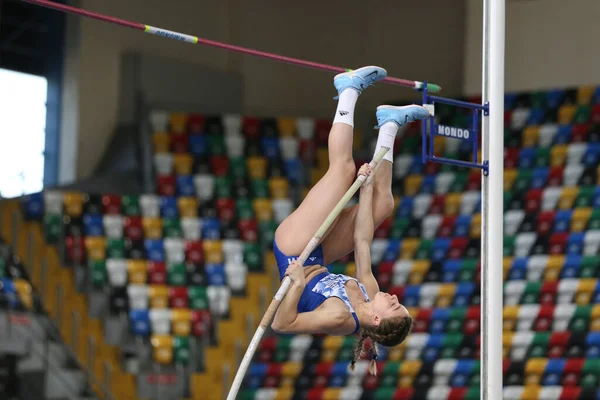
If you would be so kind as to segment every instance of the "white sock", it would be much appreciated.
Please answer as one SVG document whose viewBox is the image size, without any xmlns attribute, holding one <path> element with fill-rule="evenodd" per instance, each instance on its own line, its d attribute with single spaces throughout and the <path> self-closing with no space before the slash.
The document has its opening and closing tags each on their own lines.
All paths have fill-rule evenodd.
<svg viewBox="0 0 600 400">
<path fill-rule="evenodd" d="M 344 123 L 354 128 L 354 111 L 355 107 L 359 94 L 356 90 L 349 88 L 343 91 L 339 96 L 338 104 L 333 122 L 334 123 Z"/>
<path fill-rule="evenodd" d="M 380 127 L 376 146 L 375 151 L 375 155 L 382 147 L 386 147 L 390 149 L 383 158 L 393 163 L 393 151 L 396 134 L 399 128 L 397 124 L 393 122 L 388 122 Z"/>
</svg>

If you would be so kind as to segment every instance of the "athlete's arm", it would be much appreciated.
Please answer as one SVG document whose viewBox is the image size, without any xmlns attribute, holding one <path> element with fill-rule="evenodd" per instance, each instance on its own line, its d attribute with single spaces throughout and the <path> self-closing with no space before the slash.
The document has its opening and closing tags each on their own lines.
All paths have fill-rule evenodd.
<svg viewBox="0 0 600 400">
<path fill-rule="evenodd" d="M 370 249 L 374 233 L 373 210 L 373 187 L 371 183 L 364 183 L 360 190 L 358 213 L 355 220 L 354 243 L 354 248 L 356 268 L 356 278 L 364 285 L 369 297 L 373 297 L 379 290 L 379 286 L 372 272 Z M 359 170 L 358 175 L 370 175 L 370 169 L 367 163 Z"/>
</svg>

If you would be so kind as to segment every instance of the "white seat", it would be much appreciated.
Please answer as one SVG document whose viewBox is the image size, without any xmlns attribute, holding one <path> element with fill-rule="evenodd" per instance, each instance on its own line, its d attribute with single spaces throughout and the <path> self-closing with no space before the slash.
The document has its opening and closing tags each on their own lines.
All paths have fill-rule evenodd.
<svg viewBox="0 0 600 400">
<path fill-rule="evenodd" d="M 600 230 L 590 230 L 585 233 L 584 238 L 584 244 L 583 255 L 587 256 L 591 256 L 599 254 L 600 244 Z"/>
<path fill-rule="evenodd" d="M 358 360 L 355 365 L 354 372 L 350 372 L 348 375 L 348 379 L 347 386 L 357 386 L 361 385 L 364 378 L 367 373 L 369 365 L 369 361 L 365 360 Z"/>
<path fill-rule="evenodd" d="M 223 239 L 222 244 L 223 254 L 225 263 L 231 262 L 234 263 L 243 263 L 244 242 L 238 239 Z"/>
<path fill-rule="evenodd" d="M 353 385 L 351 386 L 347 386 L 341 389 L 339 400 L 360 400 L 363 394 L 363 389 L 361 386 L 357 385 Z"/>
<path fill-rule="evenodd" d="M 311 118 L 297 118 L 296 123 L 296 127 L 299 138 L 309 140 L 314 137 L 315 129 L 315 120 Z"/>
<path fill-rule="evenodd" d="M 552 331 L 567 331 L 569 323 L 576 309 L 576 305 L 571 303 L 572 304 L 557 304 L 554 310 Z"/>
<path fill-rule="evenodd" d="M 120 215 L 103 215 L 103 224 L 105 232 L 106 237 L 111 238 L 119 239 L 123 237 L 123 217 Z"/>
<path fill-rule="evenodd" d="M 257 390 L 255 395 L 257 399 L 272 400 L 276 398 L 278 390 L 277 388 L 261 388 Z"/>
<path fill-rule="evenodd" d="M 225 262 L 225 272 L 227 276 L 227 281 L 230 288 L 237 291 L 243 290 L 246 286 L 247 279 L 248 269 L 247 265 L 243 263 L 233 262 Z"/>
<path fill-rule="evenodd" d="M 302 334 L 293 336 L 290 345 L 290 361 L 297 362 L 302 361 L 306 352 L 311 345 L 313 338 L 311 335 Z"/>
<path fill-rule="evenodd" d="M 157 334 L 169 334 L 171 327 L 171 321 L 172 317 L 170 309 L 158 309 L 154 308 L 150 310 L 150 317 L 152 328 L 152 333 Z"/>
<path fill-rule="evenodd" d="M 106 260 L 106 268 L 108 273 L 108 277 L 111 287 L 122 287 L 126 285 L 128 280 L 127 267 L 127 260 L 123 259 L 110 258 Z"/>
<path fill-rule="evenodd" d="M 445 152 L 448 154 L 457 154 L 459 150 L 462 142 L 463 141 L 450 138 L 446 138 L 445 143 Z"/>
<path fill-rule="evenodd" d="M 539 140 L 538 138 L 539 147 L 546 148 L 551 147 L 553 143 L 555 137 L 559 129 L 558 125 L 554 124 L 545 124 L 540 127 L 539 132 Z"/>
<path fill-rule="evenodd" d="M 540 304 L 524 304 L 520 306 L 518 314 L 517 331 L 527 331 L 531 330 L 533 323 L 539 314 Z"/>
<path fill-rule="evenodd" d="M 563 188 L 561 187 L 549 187 L 544 189 L 542 196 L 542 203 L 541 207 L 542 211 L 550 211 L 555 210 Z"/>
<path fill-rule="evenodd" d="M 158 153 L 154 155 L 154 167 L 156 171 L 157 175 L 171 175 L 173 172 L 173 155 L 170 153 Z"/>
<path fill-rule="evenodd" d="M 511 359 L 517 361 L 521 361 L 526 358 L 528 349 L 535 335 L 535 333 L 531 331 L 517 331 L 513 337 L 512 344 L 511 355 Z"/>
<path fill-rule="evenodd" d="M 584 171 L 584 166 L 580 164 L 576 165 L 570 164 L 565 167 L 563 174 L 563 185 L 568 187 L 571 186 L 578 186 L 578 182 Z"/>
<path fill-rule="evenodd" d="M 519 304 L 519 300 L 520 300 L 527 284 L 527 282 L 522 280 L 515 281 L 509 281 L 505 283 L 504 289 L 504 293 L 505 297 L 504 300 L 506 305 L 515 305 Z"/>
<path fill-rule="evenodd" d="M 412 165 L 414 156 L 410 155 L 402 154 L 404 155 L 399 155 L 395 157 L 393 165 L 394 167 L 394 175 L 401 178 L 407 175 L 411 165 Z"/>
<path fill-rule="evenodd" d="M 543 387 L 542 387 L 539 395 L 538 400 L 559 400 L 563 390 L 563 386 L 545 386 Z"/>
<path fill-rule="evenodd" d="M 207 174 L 199 174 L 194 176 L 194 183 L 196 191 L 197 198 L 202 201 L 207 201 L 212 199 L 214 195 L 215 185 L 214 176 Z"/>
<path fill-rule="evenodd" d="M 436 300 L 439 294 L 440 288 L 440 283 L 425 283 L 421 286 L 419 303 L 420 307 L 430 308 L 434 306 Z"/>
<path fill-rule="evenodd" d="M 44 200 L 45 214 L 62 214 L 63 210 L 64 194 L 61 192 L 54 190 L 44 191 Z"/>
<path fill-rule="evenodd" d="M 152 217 L 156 218 L 160 217 L 160 199 L 158 195 L 152 194 L 144 194 L 140 196 L 140 205 L 143 218 L 144 217 Z"/>
<path fill-rule="evenodd" d="M 197 217 L 185 217 L 181 219 L 181 225 L 184 239 L 191 241 L 197 241 L 201 239 L 202 220 Z"/>
<path fill-rule="evenodd" d="M 414 197 L 413 210 L 413 217 L 417 219 L 421 219 L 425 215 L 426 215 L 428 211 L 432 201 L 432 196 L 429 194 L 420 194 Z"/>
<path fill-rule="evenodd" d="M 556 304 L 568 304 L 572 303 L 575 294 L 579 286 L 580 282 L 578 278 L 564 278 L 559 281 L 558 285 L 557 296 Z"/>
<path fill-rule="evenodd" d="M 408 336 L 407 343 L 407 349 L 405 353 L 405 360 L 414 360 L 421 359 L 421 354 L 423 349 L 426 345 L 429 340 L 430 335 L 427 333 L 413 333 Z"/>
<path fill-rule="evenodd" d="M 527 265 L 527 281 L 543 281 L 543 274 L 545 270 L 548 263 L 549 255 L 534 255 L 529 257 Z"/>
<path fill-rule="evenodd" d="M 478 191 L 469 191 L 462 194 L 461 200 L 460 211 L 459 211 L 461 215 L 470 215 L 474 214 L 476 209 L 479 205 L 481 200 L 481 193 Z"/>
<path fill-rule="evenodd" d="M 373 265 L 378 265 L 381 261 L 386 250 L 389 242 L 387 239 L 381 239 L 377 238 L 372 241 L 371 246 L 371 259 Z"/>
<path fill-rule="evenodd" d="M 408 277 L 413 267 L 413 260 L 399 260 L 394 263 L 393 270 L 393 285 L 404 285 L 408 281 Z"/>
<path fill-rule="evenodd" d="M 427 395 L 427 400 L 435 400 L 444 399 L 448 398 L 449 393 L 450 395 L 451 388 L 447 386 L 433 386 L 428 390 Z"/>
<path fill-rule="evenodd" d="M 442 172 L 437 175 L 435 182 L 435 193 L 440 195 L 448 193 L 455 179 L 455 174 L 451 172 Z"/>
<path fill-rule="evenodd" d="M 448 384 L 450 377 L 455 371 L 458 360 L 454 359 L 440 359 L 435 362 L 434 367 L 434 385 L 444 385 Z"/>
<path fill-rule="evenodd" d="M 524 388 L 523 386 L 507 386 L 503 388 L 503 399 L 506 400 L 519 400 L 521 399 Z"/>
<path fill-rule="evenodd" d="M 168 130 L 169 116 L 168 112 L 164 111 L 152 111 L 150 116 L 150 120 L 152 127 L 153 132 L 167 132 Z"/>
<path fill-rule="evenodd" d="M 443 216 L 439 214 L 430 214 L 432 215 L 427 215 L 423 218 L 422 223 L 422 230 L 421 235 L 423 239 L 434 239 L 440 226 L 443 219 Z"/>
<path fill-rule="evenodd" d="M 238 134 L 234 135 L 225 135 L 225 142 L 228 156 L 233 158 L 236 157 L 243 157 L 244 155 L 245 141 L 245 137 L 241 135 Z"/>
<path fill-rule="evenodd" d="M 231 295 L 229 287 L 225 286 L 209 286 L 207 289 L 207 293 L 209 300 L 211 313 L 218 316 L 225 316 L 229 311 L 229 304 Z"/>
<path fill-rule="evenodd" d="M 131 309 L 142 310 L 148 309 L 148 302 L 149 304 L 148 295 L 148 286 L 141 284 L 131 284 L 127 286 L 127 290 L 129 299 L 129 304 Z"/>
<path fill-rule="evenodd" d="M 274 199 L 272 202 L 272 206 L 274 221 L 279 224 L 292 213 L 293 209 L 293 202 L 289 199 Z"/>
<path fill-rule="evenodd" d="M 222 116 L 222 121 L 226 137 L 227 136 L 231 136 L 242 135 L 242 122 L 243 124 L 242 116 L 238 114 L 226 114 Z"/>
<path fill-rule="evenodd" d="M 520 130 L 524 128 L 530 115 L 531 111 L 529 108 L 518 108 L 513 111 L 511 116 L 511 120 L 510 125 L 511 129 L 516 130 Z"/>
<path fill-rule="evenodd" d="M 537 239 L 537 232 L 523 232 L 518 234 L 517 235 L 515 241 L 515 254 L 514 252 L 515 257 L 525 257 L 529 256 L 532 247 Z"/>
<path fill-rule="evenodd" d="M 185 261 L 185 241 L 181 238 L 176 238 L 170 237 L 164 239 L 165 258 L 168 263 L 181 263 Z"/>
<path fill-rule="evenodd" d="M 588 147 L 588 143 L 572 143 L 568 146 L 567 153 L 567 165 L 578 165 L 582 164 L 582 158 L 586 151 Z"/>
<path fill-rule="evenodd" d="M 524 210 L 520 209 L 518 210 L 509 210 L 505 212 L 504 217 L 504 225 L 505 235 L 511 236 L 516 235 L 521 224 L 525 216 Z"/>
<path fill-rule="evenodd" d="M 280 147 L 283 160 L 289 160 L 298 158 L 299 150 L 299 144 L 297 138 L 293 137 L 284 137 L 280 139 Z"/>
</svg>

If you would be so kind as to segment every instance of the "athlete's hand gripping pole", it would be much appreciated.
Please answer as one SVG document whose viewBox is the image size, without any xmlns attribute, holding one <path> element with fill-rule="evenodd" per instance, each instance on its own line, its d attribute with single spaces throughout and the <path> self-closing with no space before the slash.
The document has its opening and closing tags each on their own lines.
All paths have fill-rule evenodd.
<svg viewBox="0 0 600 400">
<path fill-rule="evenodd" d="M 286 276 L 283 280 L 280 287 L 269 306 L 262 319 L 248 347 L 239 367 L 228 395 L 227 400 L 235 400 L 250 363 L 265 332 L 272 320 L 282 300 L 286 294 L 291 284 L 291 279 Z M 325 220 L 299 257 L 298 260 L 303 266 L 308 257 L 316 248 L 319 244 L 321 239 L 353 196 L 367 179 L 365 175 L 360 175 L 348 190 Z M 371 168 L 374 170 L 385 155 L 391 149 L 382 147 L 370 163 Z"/>
</svg>

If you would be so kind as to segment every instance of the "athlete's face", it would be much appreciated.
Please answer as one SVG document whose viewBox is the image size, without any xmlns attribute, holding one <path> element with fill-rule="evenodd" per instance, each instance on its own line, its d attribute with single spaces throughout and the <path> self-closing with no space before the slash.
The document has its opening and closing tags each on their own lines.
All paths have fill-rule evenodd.
<svg viewBox="0 0 600 400">
<path fill-rule="evenodd" d="M 372 309 L 376 317 L 375 324 L 378 325 L 380 320 L 390 318 L 397 318 L 410 316 L 407 310 L 403 305 L 399 303 L 396 295 L 391 295 L 384 292 L 378 292 L 371 301 L 372 305 Z"/>
</svg>

